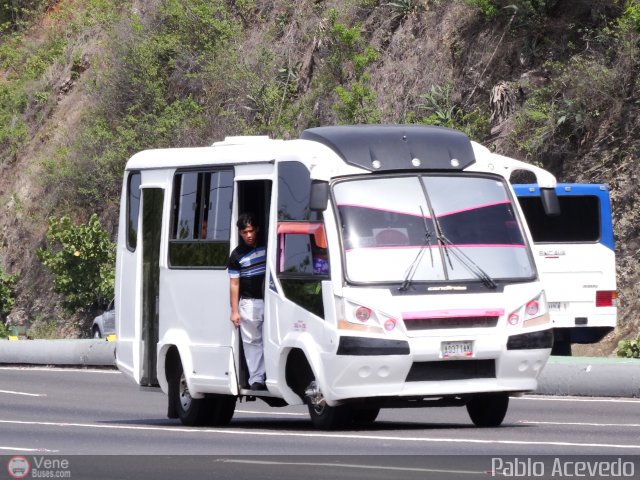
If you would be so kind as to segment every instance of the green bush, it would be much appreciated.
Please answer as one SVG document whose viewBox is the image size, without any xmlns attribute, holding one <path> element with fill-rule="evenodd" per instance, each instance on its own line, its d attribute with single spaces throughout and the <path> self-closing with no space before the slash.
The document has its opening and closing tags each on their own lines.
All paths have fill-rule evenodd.
<svg viewBox="0 0 640 480">
<path fill-rule="evenodd" d="M 115 244 L 111 242 L 107 233 L 102 227 L 96 214 L 92 214 L 87 224 L 74 225 L 68 216 L 63 216 L 59 220 L 53 217 L 49 218 L 49 229 L 47 235 L 47 248 L 37 249 L 37 254 L 42 263 L 53 273 L 54 291 L 63 295 L 63 305 L 70 313 L 104 305 L 113 296 L 115 271 Z"/>
<path fill-rule="evenodd" d="M 144 149 L 195 145 L 210 141 L 212 133 L 207 128 L 207 118 L 220 118 L 225 112 L 204 112 L 208 93 L 221 88 L 216 84 L 228 82 L 229 73 L 216 67 L 234 50 L 227 45 L 242 31 L 241 23 L 229 10 L 223 0 L 164 0 L 151 7 L 144 22 L 136 16 L 115 25 L 109 34 L 108 55 L 91 70 L 94 80 L 92 87 L 98 100 L 92 111 L 88 112 L 80 130 L 73 133 L 73 138 L 63 154 L 45 161 L 45 185 L 66 185 L 59 196 L 60 203 L 98 212 L 117 203 L 125 161 L 133 154 Z M 236 6 L 243 15 L 251 11 L 251 0 Z M 273 103 L 276 96 L 270 91 L 267 100 Z M 215 82 L 210 76 L 212 71 L 216 72 Z M 92 0 L 99 5 L 101 0 Z"/>
<path fill-rule="evenodd" d="M 0 324 L 3 324 L 3 321 L 13 308 L 15 300 L 14 296 L 15 292 L 14 290 L 17 282 L 17 276 L 7 274 L 0 266 Z"/>
<path fill-rule="evenodd" d="M 298 86 L 300 65 L 288 66 L 278 66 L 277 62 L 282 61 L 271 53 L 264 51 L 259 57 L 257 71 L 246 71 L 245 76 L 249 93 L 245 95 L 246 100 L 244 108 L 249 114 L 248 122 L 254 127 L 247 125 L 246 130 L 252 133 L 271 134 L 275 137 L 291 134 L 296 115 L 294 103 L 298 96 Z"/>
<path fill-rule="evenodd" d="M 623 340 L 619 342 L 618 347 L 617 356 L 627 358 L 640 358 L 640 335 L 635 339 L 631 339 Z"/>
<path fill-rule="evenodd" d="M 5 326 L 3 321 L 0 320 L 0 339 L 4 339 L 8 338 L 9 334 L 9 333 Z"/>
<path fill-rule="evenodd" d="M 367 68 L 379 58 L 378 52 L 367 44 L 361 33 L 361 28 L 359 24 L 349 27 L 338 21 L 338 13 L 333 9 L 328 16 L 330 26 L 328 32 L 329 51 L 327 58 L 333 82 L 339 84 L 333 87 L 339 101 L 332 106 L 338 117 L 338 123 L 347 124 L 374 123 L 379 122 L 382 114 L 376 104 L 376 96 L 374 91 L 369 85 L 370 79 L 369 75 L 365 73 Z"/>
<path fill-rule="evenodd" d="M 611 64 L 612 60 L 605 52 L 597 52 L 598 42 L 594 42 L 593 53 L 575 55 L 565 63 L 549 62 L 544 66 L 550 73 L 551 80 L 547 85 L 531 89 L 522 107 L 515 115 L 515 128 L 512 137 L 517 148 L 526 153 L 529 158 L 544 158 L 545 156 L 562 155 L 566 152 L 575 152 L 584 141 L 585 132 L 594 131 L 603 121 L 602 115 L 608 111 L 613 111 L 625 101 L 624 96 L 632 79 L 627 73 L 637 65 L 617 66 Z M 598 41 L 607 43 L 614 40 L 614 36 Z"/>
<path fill-rule="evenodd" d="M 392 19 L 394 21 L 402 21 L 408 17 L 412 14 L 424 8 L 423 3 L 419 0 L 395 0 L 385 4 L 392 9 L 393 14 Z"/>
<path fill-rule="evenodd" d="M 12 1 L 6 1 L 0 2 L 0 33 L 21 30 L 30 25 L 30 23 L 43 8 L 47 2 L 43 0 L 16 0 Z"/>
<path fill-rule="evenodd" d="M 341 86 L 336 86 L 336 92 L 341 102 L 335 104 L 333 108 L 337 114 L 339 123 L 346 124 L 365 124 L 378 123 L 381 117 L 381 113 L 376 104 L 375 92 L 368 85 L 369 78 L 368 75 L 363 75 L 360 80 L 353 82 L 348 89 Z"/>
<path fill-rule="evenodd" d="M 633 28 L 640 34 L 640 0 L 627 0 L 624 12 L 620 20 L 621 25 L 628 24 Z"/>
<path fill-rule="evenodd" d="M 417 113 L 413 116 L 418 123 L 446 127 L 456 129 L 465 132 L 471 139 L 482 140 L 490 133 L 490 124 L 488 115 L 477 108 L 467 110 L 455 103 L 452 99 L 453 87 L 453 83 L 448 83 L 443 86 L 437 85 L 433 85 L 428 93 L 421 95 L 422 102 L 416 106 Z"/>
<path fill-rule="evenodd" d="M 53 339 L 57 337 L 58 323 L 57 318 L 47 318 L 41 315 L 38 315 L 29 328 L 27 332 L 27 337 L 33 339 Z"/>
<path fill-rule="evenodd" d="M 487 19 L 491 19 L 495 17 L 498 12 L 498 8 L 494 1 L 490 0 L 464 0 L 464 4 L 465 3 L 476 8 L 480 12 L 483 17 Z"/>
<path fill-rule="evenodd" d="M 336 80 L 340 83 L 350 78 L 360 79 L 364 73 L 366 68 L 378 59 L 379 54 L 376 50 L 367 44 L 361 34 L 361 27 L 358 23 L 352 27 L 348 27 L 342 23 L 338 21 L 337 12 L 331 10 L 328 17 L 329 25 L 328 34 L 329 50 L 327 59 L 330 67 Z"/>
</svg>

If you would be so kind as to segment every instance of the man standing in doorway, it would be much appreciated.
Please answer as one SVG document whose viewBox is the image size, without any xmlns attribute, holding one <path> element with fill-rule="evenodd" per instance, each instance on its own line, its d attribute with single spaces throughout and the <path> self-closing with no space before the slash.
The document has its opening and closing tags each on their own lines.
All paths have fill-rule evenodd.
<svg viewBox="0 0 640 480">
<path fill-rule="evenodd" d="M 266 376 L 264 363 L 262 331 L 264 312 L 264 284 L 266 265 L 266 248 L 258 244 L 258 237 L 259 229 L 252 214 L 244 213 L 239 216 L 236 224 L 242 240 L 241 244 L 231 252 L 228 264 L 228 269 L 230 280 L 231 321 L 235 327 L 240 328 L 246 362 L 249 372 L 249 385 L 252 390 L 266 390 L 265 380 Z"/>
</svg>

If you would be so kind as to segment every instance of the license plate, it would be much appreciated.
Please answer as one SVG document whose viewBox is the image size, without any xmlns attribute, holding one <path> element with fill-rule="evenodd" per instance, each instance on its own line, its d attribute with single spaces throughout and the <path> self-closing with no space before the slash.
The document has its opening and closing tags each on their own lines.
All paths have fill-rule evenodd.
<svg viewBox="0 0 640 480">
<path fill-rule="evenodd" d="M 548 308 L 550 312 L 557 312 L 566 311 L 568 307 L 568 302 L 548 302 Z"/>
<path fill-rule="evenodd" d="M 473 341 L 446 341 L 441 343 L 441 354 L 442 358 L 467 357 L 473 356 Z"/>
</svg>

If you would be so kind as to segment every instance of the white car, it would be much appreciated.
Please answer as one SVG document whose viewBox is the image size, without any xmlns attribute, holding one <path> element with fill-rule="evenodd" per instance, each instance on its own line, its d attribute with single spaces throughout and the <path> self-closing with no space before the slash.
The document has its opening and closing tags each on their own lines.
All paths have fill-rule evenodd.
<svg viewBox="0 0 640 480">
<path fill-rule="evenodd" d="M 104 338 L 115 333 L 115 311 L 114 300 L 111 300 L 106 310 L 100 315 L 94 318 L 92 325 L 91 332 L 93 338 Z"/>
</svg>

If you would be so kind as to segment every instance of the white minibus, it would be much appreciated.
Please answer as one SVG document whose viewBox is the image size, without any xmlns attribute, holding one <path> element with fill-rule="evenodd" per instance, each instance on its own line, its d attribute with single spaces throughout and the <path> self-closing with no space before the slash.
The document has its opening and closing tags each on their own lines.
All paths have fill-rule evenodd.
<svg viewBox="0 0 640 480">
<path fill-rule="evenodd" d="M 609 191 L 605 184 L 567 184 L 557 184 L 556 191 L 561 213 L 555 216 L 545 215 L 538 186 L 533 184 L 513 185 L 534 241 L 534 253 L 539 273 L 543 281 L 554 332 L 554 344 L 552 355 L 571 355 L 571 343 L 586 344 L 598 342 L 615 328 L 617 320 L 617 300 L 614 239 Z"/>
<path fill-rule="evenodd" d="M 347 428 L 372 423 L 384 407 L 464 406 L 476 426 L 500 426 L 508 409 L 509 397 L 537 389 L 537 379 L 550 354 L 553 338 L 546 299 L 531 249 L 531 237 L 508 179 L 515 169 L 534 173 L 548 214 L 556 213 L 555 178 L 543 169 L 492 153 L 456 130 L 426 126 L 362 125 L 316 127 L 304 131 L 298 140 L 274 140 L 263 137 L 230 137 L 209 147 L 148 150 L 135 154 L 127 163 L 124 176 L 117 250 L 116 281 L 117 367 L 141 386 L 159 386 L 168 396 L 168 416 L 189 425 L 223 425 L 230 422 L 238 399 L 261 400 L 274 407 L 306 404 L 313 424 L 322 429 Z M 240 212 L 252 212 L 258 221 L 267 254 L 263 335 L 267 390 L 250 390 L 239 334 L 230 321 L 228 257 L 240 240 L 235 223 Z"/>
</svg>

